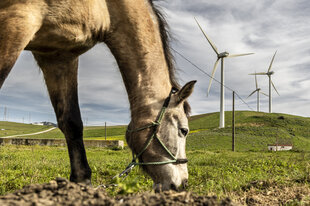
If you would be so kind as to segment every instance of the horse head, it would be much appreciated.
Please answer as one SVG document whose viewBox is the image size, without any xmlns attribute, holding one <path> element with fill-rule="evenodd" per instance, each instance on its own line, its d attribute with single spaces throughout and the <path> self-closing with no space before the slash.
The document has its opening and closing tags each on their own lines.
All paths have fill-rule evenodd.
<svg viewBox="0 0 310 206">
<path fill-rule="evenodd" d="M 154 187 L 155 191 L 167 190 L 172 189 L 176 190 L 181 186 L 185 187 L 187 185 L 188 177 L 187 161 L 185 149 L 186 149 L 186 138 L 189 132 L 188 120 L 188 116 L 185 108 L 186 100 L 191 94 L 196 81 L 191 81 L 185 85 L 182 89 L 178 90 L 172 89 L 168 97 L 164 101 L 164 103 L 160 102 L 161 107 L 154 107 L 154 113 L 157 113 L 157 117 L 148 123 L 145 123 L 138 128 L 131 122 L 128 127 L 126 138 L 129 146 L 132 150 L 134 154 L 134 161 L 139 160 L 137 164 L 142 166 L 145 171 L 150 175 L 154 182 Z"/>
</svg>

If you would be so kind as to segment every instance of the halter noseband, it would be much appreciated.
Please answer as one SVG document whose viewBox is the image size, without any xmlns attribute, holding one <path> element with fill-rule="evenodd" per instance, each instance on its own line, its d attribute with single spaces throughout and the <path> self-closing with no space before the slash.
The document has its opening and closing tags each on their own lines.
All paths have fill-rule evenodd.
<svg viewBox="0 0 310 206">
<path fill-rule="evenodd" d="M 114 176 L 116 177 L 120 177 L 124 175 L 128 175 L 131 170 L 137 165 L 161 165 L 173 163 L 176 164 L 184 164 L 188 162 L 188 160 L 186 159 L 177 159 L 165 145 L 159 137 L 157 135 L 159 125 L 160 127 L 161 121 L 169 104 L 172 94 L 174 94 L 178 91 L 177 89 L 173 87 L 170 92 L 168 97 L 166 98 L 162 107 L 155 121 L 140 128 L 135 129 L 131 130 L 128 127 L 126 131 L 130 133 L 137 132 L 150 128 L 154 128 L 153 133 L 151 136 L 149 136 L 144 144 L 143 149 L 136 155 L 132 152 L 133 158 L 132 160 L 123 172 L 118 175 Z M 154 138 L 157 139 L 160 144 L 169 155 L 172 159 L 170 160 L 155 162 L 137 162 L 137 160 L 146 150 L 147 149 Z"/>
</svg>

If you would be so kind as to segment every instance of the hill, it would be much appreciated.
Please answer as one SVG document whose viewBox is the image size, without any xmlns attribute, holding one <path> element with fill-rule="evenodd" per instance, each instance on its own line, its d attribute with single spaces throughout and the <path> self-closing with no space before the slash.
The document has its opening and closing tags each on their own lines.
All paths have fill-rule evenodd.
<svg viewBox="0 0 310 206">
<path fill-rule="evenodd" d="M 52 127 L 50 126 L 46 126 L 27 124 L 19 123 L 3 121 L 0 121 L 0 137 L 16 135 L 27 134 L 34 133 L 46 130 Z"/>
<path fill-rule="evenodd" d="M 94 139 L 101 140 L 105 139 L 105 127 L 103 126 L 86 126 L 88 127 L 84 127 L 84 138 L 89 139 Z M 107 139 L 110 140 L 124 140 L 124 135 L 126 131 L 127 126 L 107 126 Z M 62 132 L 57 127 L 57 129 L 50 131 L 51 132 L 31 136 L 31 138 L 42 138 L 46 139 L 53 138 L 64 138 L 64 136 Z"/>
<path fill-rule="evenodd" d="M 286 144 L 290 143 L 294 145 L 294 150 L 309 150 L 310 146 L 310 118 L 284 114 L 272 113 L 273 114 L 259 112 L 239 111 L 235 115 L 236 133 L 236 149 L 239 151 L 253 151 L 266 150 L 268 144 L 274 144 L 278 141 L 279 144 Z M 219 120 L 219 113 L 212 113 L 194 116 L 190 118 L 190 122 L 191 134 L 188 139 L 187 144 L 190 149 L 195 149 L 222 150 L 231 150 L 231 133 L 232 129 L 231 125 L 231 112 L 226 112 L 225 116 L 226 128 L 220 129 L 218 128 Z"/>
<path fill-rule="evenodd" d="M 259 151 L 266 150 L 268 144 L 274 144 L 278 141 L 279 144 L 285 144 L 289 143 L 293 144 L 295 150 L 306 150 L 310 148 L 310 118 L 284 114 L 243 111 L 236 111 L 236 147 L 237 151 Z M 218 129 L 219 117 L 219 113 L 211 113 L 192 116 L 189 122 L 191 132 L 187 139 L 187 148 L 191 150 L 231 150 L 231 112 L 226 112 L 225 116 L 226 124 L 226 128 Z M 0 127 L 7 129 L 4 131 L 0 131 L 0 137 L 3 136 L 17 134 L 25 134 L 44 130 L 49 128 L 45 126 L 29 125 L 17 123 L 5 122 L 0 122 Z M 105 139 L 105 131 L 103 126 L 89 126 L 84 128 L 84 138 L 89 139 Z M 124 140 L 124 135 L 126 130 L 126 126 L 109 126 L 107 129 L 107 139 L 115 139 Z M 30 138 L 65 138 L 58 128 L 50 132 L 32 136 Z"/>
</svg>

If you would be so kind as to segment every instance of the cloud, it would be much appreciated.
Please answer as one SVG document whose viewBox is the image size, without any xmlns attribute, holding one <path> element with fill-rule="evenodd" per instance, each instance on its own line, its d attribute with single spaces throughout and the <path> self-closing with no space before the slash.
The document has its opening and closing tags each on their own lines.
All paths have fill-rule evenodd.
<svg viewBox="0 0 310 206">
<path fill-rule="evenodd" d="M 308 90 L 309 86 L 308 81 L 310 74 L 307 70 L 309 63 L 309 49 L 304 46 L 309 44 L 309 37 L 310 27 L 308 23 L 310 3 L 303 1 L 287 1 L 262 1 L 250 3 L 246 1 L 218 1 L 214 2 L 196 1 L 187 5 L 185 1 L 178 1 L 162 3 L 165 8 L 172 30 L 179 41 L 174 46 L 186 56 L 210 74 L 216 57 L 210 46 L 206 41 L 195 23 L 193 17 L 197 18 L 204 29 L 220 51 L 227 50 L 232 53 L 255 52 L 256 55 L 225 60 L 225 67 L 226 85 L 235 90 L 245 99 L 255 88 L 254 77 L 247 75 L 255 71 L 267 71 L 272 56 L 275 50 L 279 50 L 273 66 L 275 73 L 273 80 L 281 96 L 274 95 L 274 111 L 309 116 L 306 102 L 310 97 Z M 197 86 L 206 89 L 210 79 L 177 57 L 178 62 L 186 74 L 195 73 L 200 75 Z M 193 96 L 194 102 L 210 102 L 210 105 L 217 104 L 209 99 L 213 96 L 219 97 L 219 87 L 213 84 L 208 100 L 200 91 Z M 261 76 L 257 79 L 263 91 L 268 92 L 268 78 Z M 294 101 L 299 102 L 300 107 L 305 109 L 294 109 L 289 107 Z M 202 106 L 195 105 L 193 109 L 194 113 L 201 113 Z M 262 102 L 262 108 L 268 111 L 268 99 Z M 256 101 L 250 101 L 251 108 L 256 108 Z M 214 111 L 214 107 L 210 106 L 210 110 L 206 108 L 205 112 Z M 219 80 L 219 70 L 215 76 Z"/>
<path fill-rule="evenodd" d="M 309 105 L 310 97 L 309 89 L 310 85 L 310 49 L 306 46 L 310 44 L 310 3 L 306 0 L 285 0 L 281 1 L 269 0 L 254 1 L 238 0 L 234 1 L 226 0 L 215 1 L 195 0 L 190 2 L 183 0 L 176 1 L 155 1 L 165 13 L 174 39 L 172 47 L 184 55 L 205 72 L 210 74 L 216 59 L 216 55 L 204 37 L 194 21 L 194 16 L 198 19 L 201 25 L 220 51 L 227 51 L 231 53 L 240 53 L 255 52 L 255 55 L 235 58 L 225 59 L 225 85 L 234 90 L 244 99 L 255 89 L 254 77 L 247 74 L 267 71 L 273 54 L 278 51 L 273 67 L 275 74 L 271 77 L 281 96 L 277 96 L 273 90 L 273 112 L 286 113 L 310 117 Z M 115 60 L 106 45 L 99 44 L 80 58 L 79 79 L 79 99 L 83 120 L 89 125 L 102 124 L 106 121 L 112 124 L 127 124 L 130 120 L 130 114 L 126 91 Z M 0 93 L 0 120 L 2 116 L 4 106 L 8 107 L 12 113 L 16 113 L 15 121 L 19 121 L 30 113 L 33 120 L 38 121 L 53 120 L 53 112 L 42 76 L 30 52 L 23 52 L 2 89 Z M 219 111 L 219 84 L 213 81 L 210 94 L 206 96 L 210 78 L 183 59 L 179 55 L 175 54 L 180 82 L 183 86 L 187 82 L 195 79 L 198 80 L 193 94 L 189 100 L 192 106 L 193 114 L 198 114 Z M 268 93 L 268 77 L 259 75 L 258 82 L 263 92 Z M 231 91 L 226 88 L 226 109 L 231 111 Z M 261 110 L 268 112 L 268 98 L 261 96 Z M 256 97 L 254 95 L 246 100 L 252 109 L 256 110 Z M 236 110 L 249 110 L 248 106 L 238 100 Z M 214 77 L 220 80 L 220 67 Z"/>
</svg>

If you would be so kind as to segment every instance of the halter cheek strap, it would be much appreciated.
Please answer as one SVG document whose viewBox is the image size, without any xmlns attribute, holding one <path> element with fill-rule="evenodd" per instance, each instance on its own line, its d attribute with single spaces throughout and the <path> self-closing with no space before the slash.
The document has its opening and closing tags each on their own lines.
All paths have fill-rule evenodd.
<svg viewBox="0 0 310 206">
<path fill-rule="evenodd" d="M 128 127 L 127 132 L 131 133 L 136 132 L 137 132 L 150 128 L 154 128 L 154 131 L 152 135 L 147 138 L 146 142 L 145 142 L 142 150 L 136 155 L 133 152 L 133 158 L 131 162 L 122 173 L 121 173 L 112 178 L 118 177 L 122 177 L 123 175 L 127 176 L 132 169 L 137 165 L 161 165 L 173 163 L 176 164 L 184 164 L 188 162 L 188 160 L 186 159 L 177 159 L 165 145 L 159 137 L 157 136 L 158 128 L 160 125 L 163 117 L 169 104 L 171 97 L 171 95 L 176 93 L 178 91 L 176 88 L 172 88 L 169 95 L 165 100 L 163 105 L 158 115 L 157 119 L 153 122 L 140 128 L 135 129 L 131 130 Z M 142 155 L 144 153 L 151 143 L 153 139 L 157 139 L 157 140 L 167 153 L 168 153 L 171 158 L 170 160 L 155 162 L 137 162 L 137 161 Z"/>
</svg>

